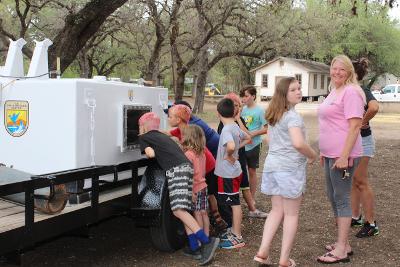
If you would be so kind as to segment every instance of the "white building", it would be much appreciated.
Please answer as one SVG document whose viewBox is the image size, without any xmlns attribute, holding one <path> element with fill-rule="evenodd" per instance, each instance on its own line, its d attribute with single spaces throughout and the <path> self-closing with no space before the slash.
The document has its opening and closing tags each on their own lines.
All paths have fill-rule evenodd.
<svg viewBox="0 0 400 267">
<path fill-rule="evenodd" d="M 299 59 L 283 57 L 278 57 L 249 71 L 255 73 L 255 85 L 259 92 L 261 99 L 268 99 L 272 97 L 276 85 L 281 78 L 290 76 L 295 77 L 300 81 L 303 97 L 316 97 L 328 94 L 328 86 L 330 82 L 329 70 L 329 66 L 323 63 Z"/>
</svg>

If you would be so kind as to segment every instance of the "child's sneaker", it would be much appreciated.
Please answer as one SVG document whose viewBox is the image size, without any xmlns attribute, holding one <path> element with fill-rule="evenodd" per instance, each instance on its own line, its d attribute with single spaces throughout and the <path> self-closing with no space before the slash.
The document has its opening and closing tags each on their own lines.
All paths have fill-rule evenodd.
<svg viewBox="0 0 400 267">
<path fill-rule="evenodd" d="M 242 237 L 237 237 L 235 234 L 231 233 L 228 237 L 228 239 L 226 240 L 222 240 L 220 244 L 219 243 L 220 248 L 225 249 L 229 249 L 240 248 L 245 246 L 245 243 Z"/>
<path fill-rule="evenodd" d="M 183 252 L 184 255 L 187 256 L 194 258 L 192 259 L 200 260 L 202 257 L 201 253 L 200 248 L 195 251 L 193 251 L 188 247 L 184 247 Z"/>
<path fill-rule="evenodd" d="M 226 228 L 226 230 L 220 235 L 220 239 L 221 241 L 228 240 L 229 236 L 232 235 L 231 228 Z"/>
<path fill-rule="evenodd" d="M 211 241 L 207 244 L 203 244 L 201 248 L 201 257 L 199 265 L 205 265 L 209 263 L 213 260 L 214 255 L 220 241 L 220 239 L 218 238 L 211 237 L 210 240 Z"/>
<path fill-rule="evenodd" d="M 268 214 L 268 213 L 261 211 L 257 209 L 253 211 L 249 211 L 248 216 L 248 217 L 253 218 L 267 218 Z"/>
<path fill-rule="evenodd" d="M 366 221 L 363 226 L 360 230 L 355 236 L 358 238 L 361 238 L 374 236 L 379 234 L 379 229 L 375 221 L 374 225 L 372 225 Z"/>
<path fill-rule="evenodd" d="M 360 227 L 364 225 L 363 218 L 362 220 L 361 214 L 358 219 L 356 219 L 352 218 L 351 223 L 351 227 Z"/>
</svg>

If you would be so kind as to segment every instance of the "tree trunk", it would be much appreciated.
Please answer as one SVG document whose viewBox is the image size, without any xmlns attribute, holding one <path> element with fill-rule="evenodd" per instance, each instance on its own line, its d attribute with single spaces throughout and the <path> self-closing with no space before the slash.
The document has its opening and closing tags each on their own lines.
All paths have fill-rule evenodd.
<svg viewBox="0 0 400 267">
<path fill-rule="evenodd" d="M 157 39 L 155 45 L 154 45 L 152 53 L 146 68 L 144 75 L 144 79 L 148 81 L 152 81 L 154 86 L 157 86 L 159 81 L 158 80 L 159 73 L 160 55 L 162 44 L 164 41 L 164 37 L 160 37 L 157 33 Z"/>
<path fill-rule="evenodd" d="M 239 59 L 241 66 L 240 70 L 241 68 L 242 78 L 243 78 L 242 80 L 244 84 L 241 86 L 246 85 L 250 85 L 251 83 L 250 67 L 248 65 L 243 57 L 240 57 Z"/>
<path fill-rule="evenodd" d="M 127 2 L 127 0 L 92 0 L 84 6 L 78 13 L 68 15 L 65 20 L 65 26 L 57 35 L 54 39 L 53 45 L 49 49 L 49 57 L 50 69 L 56 69 L 56 58 L 61 57 L 61 72 L 64 72 L 67 67 L 74 61 L 78 53 L 85 45 L 90 38 L 96 33 L 107 18 L 110 15 L 117 9 Z"/>
<path fill-rule="evenodd" d="M 179 31 L 178 12 L 181 6 L 182 0 L 175 0 L 173 5 L 171 14 L 170 19 L 171 31 L 170 36 L 171 58 L 172 67 L 173 75 L 173 85 L 175 96 L 175 101 L 182 99 L 184 90 L 184 82 L 187 69 L 183 64 L 183 60 L 180 56 L 178 49 L 177 39 L 179 35 Z"/>
<path fill-rule="evenodd" d="M 86 49 L 82 49 L 78 54 L 77 56 L 77 60 L 79 65 L 80 71 L 80 78 L 91 78 L 92 76 L 92 70 L 90 66 L 90 63 L 89 58 L 88 58 Z"/>
<path fill-rule="evenodd" d="M 196 72 L 195 97 L 195 103 L 193 109 L 193 113 L 202 113 L 203 111 L 205 92 L 205 87 L 207 80 L 207 75 L 209 70 L 208 53 L 208 43 L 198 50 L 197 61 L 195 66 L 196 68 Z M 197 6 L 196 10 L 198 11 L 197 15 L 198 21 L 197 23 L 198 31 L 200 34 L 200 40 L 204 39 L 207 34 L 207 24 L 202 12 L 203 8 L 203 2 L 199 0 L 195 2 Z"/>
<path fill-rule="evenodd" d="M 208 47 L 206 44 L 201 50 L 199 54 L 197 67 L 198 65 L 197 79 L 195 93 L 196 91 L 195 99 L 195 103 L 193 108 L 193 112 L 196 113 L 202 113 L 203 111 L 205 92 L 205 88 L 207 81 L 207 75 L 209 70 L 208 67 L 208 53 L 207 51 Z"/>
<path fill-rule="evenodd" d="M 185 79 L 186 71 L 181 69 L 178 69 L 176 73 L 175 91 L 175 101 L 182 100 L 184 92 L 184 83 Z"/>
</svg>

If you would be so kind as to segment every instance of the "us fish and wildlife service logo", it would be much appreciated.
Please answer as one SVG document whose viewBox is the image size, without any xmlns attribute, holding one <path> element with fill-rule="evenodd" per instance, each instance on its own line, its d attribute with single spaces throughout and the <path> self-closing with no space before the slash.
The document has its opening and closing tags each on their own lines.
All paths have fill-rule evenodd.
<svg viewBox="0 0 400 267">
<path fill-rule="evenodd" d="M 4 119 L 6 131 L 13 137 L 19 137 L 25 134 L 28 128 L 29 124 L 29 103 L 26 101 L 16 101 L 5 101 Z"/>
</svg>

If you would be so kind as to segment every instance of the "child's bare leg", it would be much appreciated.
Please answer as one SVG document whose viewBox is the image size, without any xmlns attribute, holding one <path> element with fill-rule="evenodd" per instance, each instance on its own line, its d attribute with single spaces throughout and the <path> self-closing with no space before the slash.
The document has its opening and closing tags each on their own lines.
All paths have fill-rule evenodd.
<svg viewBox="0 0 400 267">
<path fill-rule="evenodd" d="M 210 194 L 209 196 L 208 194 L 208 199 L 210 207 L 210 210 L 213 215 L 215 212 L 219 213 L 218 210 L 218 206 L 216 198 L 214 195 Z"/>
<path fill-rule="evenodd" d="M 194 217 L 196 220 L 196 221 L 200 227 L 201 228 L 206 232 L 207 236 L 209 234 L 205 231 L 203 221 L 203 220 L 202 216 L 201 211 L 194 211 Z"/>
<path fill-rule="evenodd" d="M 249 211 L 255 211 L 256 209 L 255 202 L 252 196 L 250 189 L 243 189 L 242 192 L 243 197 L 248 207 Z"/>
<path fill-rule="evenodd" d="M 232 226 L 232 234 L 233 232 L 236 236 L 241 237 L 241 228 L 242 216 L 242 212 L 241 205 L 233 205 L 235 206 L 231 206 L 232 210 L 232 215 L 233 219 Z"/>
<path fill-rule="evenodd" d="M 201 210 L 200 212 L 202 220 L 202 223 L 203 227 L 202 227 L 204 231 L 207 235 L 208 236 L 209 236 L 210 228 L 210 223 L 207 211 L 205 210 Z"/>
<path fill-rule="evenodd" d="M 283 230 L 282 243 L 280 259 L 279 263 L 284 265 L 288 264 L 290 252 L 293 246 L 298 227 L 299 211 L 302 197 L 300 197 L 295 199 L 291 199 L 283 198 L 283 211 L 284 215 L 283 224 Z"/>
<path fill-rule="evenodd" d="M 185 210 L 181 209 L 178 209 L 173 211 L 174 216 L 175 216 L 182 221 L 185 226 L 186 226 L 194 233 L 198 232 L 201 229 L 199 225 L 193 216 Z"/>
<path fill-rule="evenodd" d="M 278 229 L 283 217 L 283 200 L 281 196 L 272 196 L 271 200 L 272 204 L 272 208 L 265 222 L 264 226 L 263 235 L 260 247 L 257 254 L 259 256 L 265 258 L 269 255 L 271 244 L 275 234 Z"/>
<path fill-rule="evenodd" d="M 189 229 L 191 228 L 189 228 L 184 224 L 185 231 L 187 235 L 193 234 L 193 232 Z"/>
<path fill-rule="evenodd" d="M 255 202 L 255 197 L 257 185 L 257 176 L 256 169 L 254 168 L 250 168 L 249 166 L 248 170 L 249 174 L 249 180 L 250 190 L 253 200 L 254 204 Z"/>
</svg>

